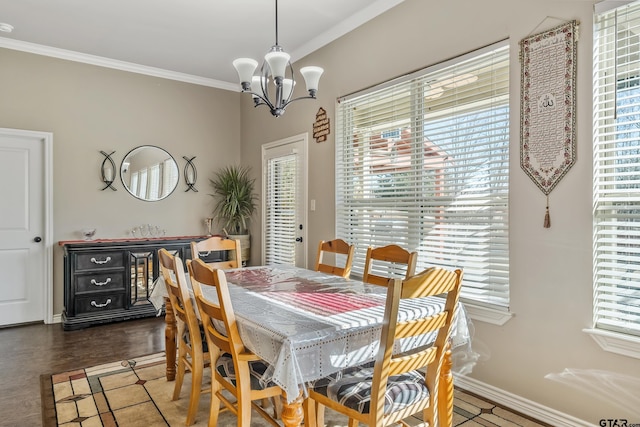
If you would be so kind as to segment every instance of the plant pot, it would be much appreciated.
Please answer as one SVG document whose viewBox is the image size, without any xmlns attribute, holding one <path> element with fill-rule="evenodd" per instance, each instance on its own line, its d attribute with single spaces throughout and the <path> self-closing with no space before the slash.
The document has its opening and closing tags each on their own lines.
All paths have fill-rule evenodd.
<svg viewBox="0 0 640 427">
<path fill-rule="evenodd" d="M 241 263 L 242 267 L 246 267 L 250 258 L 250 234 L 239 234 L 241 235 L 228 234 L 227 237 L 231 239 L 238 240 L 240 241 L 241 249 Z"/>
</svg>

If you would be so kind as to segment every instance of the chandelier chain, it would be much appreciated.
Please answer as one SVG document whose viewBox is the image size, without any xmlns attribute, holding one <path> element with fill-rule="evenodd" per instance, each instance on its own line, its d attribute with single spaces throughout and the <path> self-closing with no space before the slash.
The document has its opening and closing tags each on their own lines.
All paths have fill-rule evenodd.
<svg viewBox="0 0 640 427">
<path fill-rule="evenodd" d="M 278 36 L 278 0 L 275 0 L 275 45 L 279 45 Z"/>
</svg>

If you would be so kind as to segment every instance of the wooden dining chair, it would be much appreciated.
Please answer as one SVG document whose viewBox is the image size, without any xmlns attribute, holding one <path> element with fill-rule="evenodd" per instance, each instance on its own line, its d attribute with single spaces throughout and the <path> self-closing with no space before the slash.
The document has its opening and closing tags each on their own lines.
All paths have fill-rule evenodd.
<svg viewBox="0 0 640 427">
<path fill-rule="evenodd" d="M 349 244 L 341 239 L 336 239 L 329 241 L 320 241 L 316 260 L 315 271 L 323 272 L 348 278 L 350 275 L 354 250 L 354 246 Z M 346 256 L 345 264 L 342 267 L 325 263 L 323 262 L 325 253 L 330 253 L 344 255 Z"/>
<path fill-rule="evenodd" d="M 381 339 L 375 363 L 350 369 L 317 381 L 308 389 L 308 398 L 304 405 L 305 427 L 315 427 L 317 423 L 317 414 L 326 406 L 349 417 L 349 427 L 356 427 L 360 422 L 372 426 L 385 426 L 396 423 L 414 414 L 422 412 L 423 422 L 430 427 L 438 427 L 438 395 L 440 375 L 451 333 L 455 307 L 458 301 L 462 278 L 462 270 L 449 271 L 436 266 L 406 280 L 394 279 L 388 287 Z M 406 321 L 398 319 L 399 306 L 402 301 L 443 294 L 443 310 L 421 319 Z M 400 354 L 393 354 L 395 340 L 430 333 L 436 333 L 435 340 L 432 345 Z"/>
<path fill-rule="evenodd" d="M 197 306 L 200 311 L 209 348 L 216 349 L 216 354 L 212 353 L 212 359 L 215 367 L 212 372 L 211 396 L 209 426 L 213 427 L 217 425 L 221 402 L 238 417 L 237 426 L 247 427 L 251 426 L 251 412 L 252 408 L 274 426 L 280 426 L 276 420 L 261 406 L 255 402 L 263 402 L 269 398 L 280 399 L 284 392 L 280 387 L 272 383 L 264 385 L 260 380 L 268 365 L 245 347 L 239 333 L 224 271 L 220 269 L 215 269 L 199 259 L 187 262 Z M 218 301 L 211 301 L 202 294 L 202 285 L 215 287 Z M 231 401 L 223 392 L 225 390 L 234 396 L 235 402 Z"/>
<path fill-rule="evenodd" d="M 203 336 L 202 330 L 187 286 L 183 263 L 179 257 L 171 255 L 165 248 L 158 250 L 159 265 L 175 315 L 177 326 L 177 369 L 172 400 L 179 399 L 186 371 L 191 371 L 192 383 L 189 398 L 189 404 L 186 421 L 187 426 L 194 424 L 202 387 L 202 379 L 205 366 L 210 364 L 210 357 L 207 344 Z"/>
<path fill-rule="evenodd" d="M 213 267 L 222 269 L 237 268 L 242 266 L 240 259 L 241 255 L 241 246 L 240 241 L 221 236 L 213 236 L 209 238 L 198 242 L 194 241 L 191 242 L 191 249 L 192 259 L 196 259 L 207 255 L 211 252 L 226 251 L 235 251 L 232 255 L 232 259 L 226 261 L 208 262 L 206 263 Z"/>
<path fill-rule="evenodd" d="M 417 252 L 411 252 L 395 244 L 376 248 L 370 247 L 367 250 L 363 275 L 363 282 L 378 285 L 386 286 L 391 278 L 396 278 L 403 268 L 404 272 L 404 279 L 407 279 L 415 274 L 417 258 Z M 372 272 L 380 272 L 385 269 L 389 274 L 385 275 L 375 274 Z"/>
</svg>

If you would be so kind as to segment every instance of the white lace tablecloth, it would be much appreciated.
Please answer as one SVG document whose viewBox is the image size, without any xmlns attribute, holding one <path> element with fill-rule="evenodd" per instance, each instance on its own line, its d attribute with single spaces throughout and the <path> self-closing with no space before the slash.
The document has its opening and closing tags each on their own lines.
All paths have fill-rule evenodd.
<svg viewBox="0 0 640 427">
<path fill-rule="evenodd" d="M 226 272 L 230 295 L 236 315 L 240 334 L 247 348 L 269 363 L 270 367 L 263 378 L 264 382 L 271 380 L 282 387 L 291 402 L 297 397 L 306 382 L 313 381 L 346 368 L 374 361 L 379 344 L 387 288 L 291 266 L 248 267 Z M 440 310 L 444 302 L 443 298 L 434 297 L 400 302 L 399 320 L 423 317 Z M 453 347 L 470 348 L 470 336 L 468 319 L 461 303 L 457 311 L 452 339 Z M 434 337 L 425 336 L 396 343 L 396 351 L 400 352 L 431 343 Z M 164 281 L 159 279 L 150 297 L 156 308 L 161 308 L 167 293 Z M 202 291 L 208 299 L 217 301 L 215 289 L 205 286 Z"/>
</svg>

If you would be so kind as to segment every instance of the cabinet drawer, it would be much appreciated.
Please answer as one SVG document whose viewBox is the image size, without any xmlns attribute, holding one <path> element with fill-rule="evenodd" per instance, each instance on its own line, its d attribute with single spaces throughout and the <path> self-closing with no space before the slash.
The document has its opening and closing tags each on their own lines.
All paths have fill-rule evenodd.
<svg viewBox="0 0 640 427">
<path fill-rule="evenodd" d="M 97 291 L 118 290 L 125 290 L 124 281 L 124 272 L 118 271 L 108 273 L 101 273 L 77 275 L 75 280 L 76 284 L 76 293 L 93 292 Z"/>
<path fill-rule="evenodd" d="M 98 294 L 82 296 L 76 296 L 75 301 L 75 311 L 76 315 L 87 313 L 107 312 L 116 309 L 124 309 L 125 296 L 123 293 L 107 294 Z"/>
<path fill-rule="evenodd" d="M 98 252 L 94 252 L 78 254 L 76 258 L 75 270 L 88 270 L 103 269 L 119 267 L 124 267 L 124 253 L 121 251 L 115 252 L 102 251 Z"/>
</svg>

